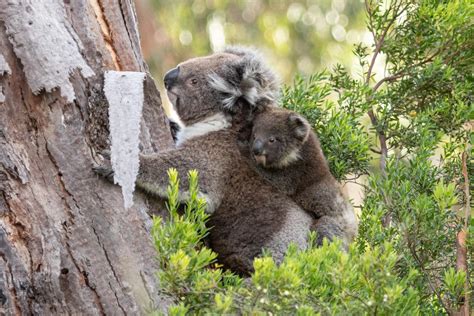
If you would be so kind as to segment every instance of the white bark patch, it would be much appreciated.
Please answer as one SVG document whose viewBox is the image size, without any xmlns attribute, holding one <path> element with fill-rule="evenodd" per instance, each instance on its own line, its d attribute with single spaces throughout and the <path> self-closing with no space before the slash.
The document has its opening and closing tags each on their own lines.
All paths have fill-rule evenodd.
<svg viewBox="0 0 474 316">
<path fill-rule="evenodd" d="M 29 85 L 34 94 L 38 94 L 43 88 L 47 93 L 59 87 L 62 95 L 66 98 L 68 102 L 72 102 L 75 98 L 74 90 L 69 78 L 72 71 L 79 69 L 86 78 L 95 74 L 87 64 L 80 52 L 82 44 L 66 17 L 63 1 L 57 0 L 9 0 L 0 2 L 0 20 L 4 22 L 9 39 L 12 44 L 16 56 L 20 58 Z"/>
<path fill-rule="evenodd" d="M 0 56 L 0 75 L 2 76 L 6 74 L 11 74 L 11 69 L 5 59 L 3 55 L 1 53 Z"/>
<path fill-rule="evenodd" d="M 133 204 L 133 194 L 135 187 L 135 183 L 139 168 L 139 140 L 140 126 L 144 97 L 144 81 L 146 74 L 141 72 L 108 71 L 105 74 L 104 92 L 109 104 L 109 120 L 111 140 L 111 161 L 114 172 L 114 182 L 122 187 L 122 192 L 124 200 L 124 206 L 129 209 Z"/>
<path fill-rule="evenodd" d="M 11 69 L 5 59 L 3 55 L 0 52 L 0 76 L 11 74 Z M 3 87 L 4 86 L 0 85 L 0 103 L 4 103 L 5 101 L 5 96 L 3 92 Z"/>
</svg>

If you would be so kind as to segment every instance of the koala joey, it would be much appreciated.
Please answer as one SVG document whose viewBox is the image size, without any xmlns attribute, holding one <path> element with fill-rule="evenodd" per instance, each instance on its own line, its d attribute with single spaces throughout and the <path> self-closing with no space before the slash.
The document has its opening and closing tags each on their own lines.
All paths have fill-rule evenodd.
<svg viewBox="0 0 474 316">
<path fill-rule="evenodd" d="M 267 181 L 290 197 L 302 208 L 313 215 L 315 219 L 312 229 L 318 233 L 318 242 L 321 243 L 324 238 L 332 239 L 337 236 L 342 240 L 345 246 L 354 238 L 357 232 L 357 222 L 351 205 L 344 199 L 339 185 L 332 175 L 320 146 L 319 140 L 307 121 L 301 115 L 288 110 L 277 108 L 268 108 L 257 114 L 253 121 L 249 149 L 257 170 Z"/>
<path fill-rule="evenodd" d="M 273 187 L 253 169 L 251 160 L 241 154 L 238 139 L 239 124 L 235 123 L 235 118 L 243 117 L 246 112 L 275 102 L 279 89 L 277 79 L 258 55 L 252 50 L 233 47 L 206 57 L 195 58 L 182 63 L 165 75 L 164 82 L 171 102 L 184 126 L 177 132 L 177 148 L 149 155 L 140 155 L 140 165 L 136 186 L 158 197 L 165 198 L 168 181 L 167 170 L 174 167 L 179 171 L 181 187 L 178 197 L 184 201 L 188 194 L 187 172 L 193 168 L 199 171 L 200 195 L 206 199 L 211 216 L 208 223 L 211 228 L 209 236 L 210 247 L 218 254 L 219 263 L 244 276 L 253 270 L 252 260 L 265 249 L 271 252 L 276 261 L 281 261 L 288 246 L 292 241 L 302 248 L 306 246 L 308 234 L 313 221 L 312 217 L 291 199 Z M 111 181 L 114 172 L 105 164 L 94 169 Z"/>
</svg>

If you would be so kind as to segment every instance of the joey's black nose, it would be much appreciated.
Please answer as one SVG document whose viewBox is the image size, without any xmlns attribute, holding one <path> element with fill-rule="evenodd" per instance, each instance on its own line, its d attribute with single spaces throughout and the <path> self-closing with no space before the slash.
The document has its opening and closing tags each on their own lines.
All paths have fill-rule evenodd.
<svg viewBox="0 0 474 316">
<path fill-rule="evenodd" d="M 166 89 L 168 90 L 175 84 L 179 74 L 179 67 L 177 67 L 170 70 L 165 74 L 164 79 L 164 84 Z"/>
<path fill-rule="evenodd" d="M 262 154 L 263 150 L 263 142 L 259 140 L 256 140 L 253 144 L 252 148 L 253 154 L 257 156 Z"/>
</svg>

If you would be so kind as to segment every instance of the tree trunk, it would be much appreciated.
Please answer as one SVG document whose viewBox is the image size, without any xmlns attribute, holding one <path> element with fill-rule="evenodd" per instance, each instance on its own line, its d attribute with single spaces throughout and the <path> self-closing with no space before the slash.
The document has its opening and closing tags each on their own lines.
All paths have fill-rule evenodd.
<svg viewBox="0 0 474 316">
<path fill-rule="evenodd" d="M 103 74 L 105 70 L 136 71 L 147 72 L 141 53 L 135 13 L 132 0 L 1 0 L 0 7 L 0 314 L 139 314 L 164 305 L 166 300 L 159 296 L 156 278 L 155 252 L 149 235 L 150 219 L 148 214 L 159 212 L 159 204 L 136 193 L 133 208 L 125 210 L 120 188 L 97 177 L 91 169 L 98 158 L 97 152 L 109 147 L 107 105 L 103 90 Z M 148 77 L 144 84 L 145 99 L 141 129 L 140 144 L 142 151 L 158 151 L 171 146 L 172 142 L 166 120 L 161 109 L 161 99 L 152 79 Z"/>
</svg>

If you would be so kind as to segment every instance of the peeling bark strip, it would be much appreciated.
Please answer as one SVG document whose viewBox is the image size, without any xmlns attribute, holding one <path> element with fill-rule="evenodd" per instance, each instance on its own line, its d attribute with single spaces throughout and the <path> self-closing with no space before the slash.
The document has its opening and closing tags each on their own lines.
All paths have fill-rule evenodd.
<svg viewBox="0 0 474 316">
<path fill-rule="evenodd" d="M 125 209 L 133 206 L 133 192 L 135 188 L 135 182 L 139 166 L 139 144 L 140 124 L 144 99 L 144 85 L 145 73 L 139 72 L 132 72 L 110 71 L 105 73 L 104 91 L 109 104 L 109 119 L 111 142 L 111 157 L 112 167 L 114 171 L 114 182 L 119 184 L 122 188 Z"/>
<path fill-rule="evenodd" d="M 65 18 L 66 14 L 63 2 L 59 0 L 36 0 L 32 1 L 20 0 L 2 0 L 0 4 L 0 21 L 4 21 L 9 40 L 13 46 L 16 56 L 20 58 L 29 85 L 34 94 L 38 94 L 43 88 L 47 93 L 56 88 L 60 88 L 61 94 L 68 102 L 72 102 L 76 97 L 69 76 L 76 69 L 80 69 L 85 78 L 95 74 L 81 55 L 82 44 L 69 22 Z"/>
</svg>

